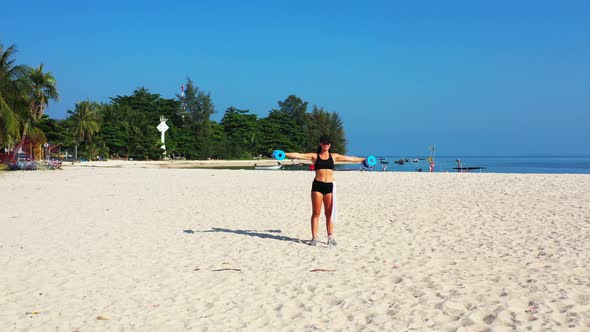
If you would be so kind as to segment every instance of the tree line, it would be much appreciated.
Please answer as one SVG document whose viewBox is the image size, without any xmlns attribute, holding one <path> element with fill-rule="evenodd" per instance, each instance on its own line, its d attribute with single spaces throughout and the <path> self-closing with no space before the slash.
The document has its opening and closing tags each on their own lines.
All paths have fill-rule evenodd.
<svg viewBox="0 0 590 332">
<path fill-rule="evenodd" d="M 315 151 L 320 135 L 327 134 L 333 138 L 332 151 L 346 154 L 347 142 L 341 118 L 336 112 L 329 112 L 314 104 L 309 110 L 309 103 L 294 95 L 290 95 L 277 103 L 277 107 L 270 110 L 266 117 L 259 117 L 247 109 L 241 109 L 231 106 L 227 108 L 219 122 L 211 120 L 211 116 L 217 112 L 210 93 L 196 86 L 190 78 L 186 80 L 184 92 L 172 99 L 166 98 L 143 87 L 137 89 L 130 95 L 111 97 L 109 103 L 86 100 L 77 102 L 72 110 L 68 110 L 66 119 L 53 119 L 44 113 L 49 103 L 59 99 L 56 80 L 50 72 L 46 72 L 42 64 L 37 67 L 15 64 L 14 56 L 16 49 L 14 45 L 5 49 L 0 43 L 0 148 L 7 152 L 25 139 L 37 145 L 49 142 L 62 150 L 77 151 L 79 157 L 93 160 L 97 158 L 125 158 L 157 160 L 166 157 L 193 159 L 221 158 L 226 159 L 248 159 L 258 156 L 270 157 L 274 149 L 309 152 Z M 163 155 L 159 133 L 156 127 L 162 117 L 167 118 L 166 147 L 167 155 Z"/>
</svg>

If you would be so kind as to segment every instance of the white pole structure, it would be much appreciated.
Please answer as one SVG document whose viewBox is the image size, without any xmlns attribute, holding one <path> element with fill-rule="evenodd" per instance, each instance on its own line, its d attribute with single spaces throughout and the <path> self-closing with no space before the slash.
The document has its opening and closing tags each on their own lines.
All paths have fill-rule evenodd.
<svg viewBox="0 0 590 332">
<path fill-rule="evenodd" d="M 161 147 L 163 150 L 164 159 L 166 156 L 165 137 L 165 133 L 169 128 L 166 124 L 167 119 L 162 116 L 160 116 L 160 124 L 156 127 L 161 133 L 161 143 L 162 143 Z"/>
<path fill-rule="evenodd" d="M 184 121 L 186 109 L 185 98 L 185 89 L 184 85 L 181 85 L 181 99 L 180 97 L 181 105 L 181 116 L 183 121 Z"/>
<path fill-rule="evenodd" d="M 332 223 L 335 224 L 336 222 L 336 184 L 334 180 L 333 184 L 332 201 L 333 199 L 332 206 Z"/>
</svg>

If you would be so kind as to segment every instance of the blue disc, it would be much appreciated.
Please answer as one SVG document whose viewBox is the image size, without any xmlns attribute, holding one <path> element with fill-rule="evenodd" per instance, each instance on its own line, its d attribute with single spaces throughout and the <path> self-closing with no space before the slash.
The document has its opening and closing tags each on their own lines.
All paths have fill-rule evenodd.
<svg viewBox="0 0 590 332">
<path fill-rule="evenodd" d="M 272 155 L 275 160 L 281 160 L 285 159 L 286 156 L 284 151 L 280 150 L 275 150 Z"/>
<path fill-rule="evenodd" d="M 367 164 L 370 166 L 375 166 L 377 164 L 377 160 L 375 156 L 368 156 L 366 159 Z"/>
</svg>

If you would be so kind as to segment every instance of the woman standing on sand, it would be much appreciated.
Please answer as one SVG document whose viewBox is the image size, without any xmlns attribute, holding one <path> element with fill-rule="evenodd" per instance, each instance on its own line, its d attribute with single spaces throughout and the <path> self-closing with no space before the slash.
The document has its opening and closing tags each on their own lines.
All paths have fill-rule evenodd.
<svg viewBox="0 0 590 332">
<path fill-rule="evenodd" d="M 297 159 L 310 160 L 314 163 L 315 177 L 312 184 L 311 195 L 312 206 L 311 227 L 312 238 L 309 244 L 315 247 L 318 243 L 318 227 L 322 204 L 323 202 L 326 219 L 326 225 L 328 237 L 327 246 L 335 246 L 336 242 L 333 235 L 334 227 L 332 222 L 334 166 L 335 161 L 350 162 L 363 162 L 365 158 L 346 156 L 334 153 L 330 153 L 331 140 L 328 136 L 324 135 L 320 137 L 320 143 L 316 153 L 286 153 L 285 156 L 290 159 Z"/>
</svg>

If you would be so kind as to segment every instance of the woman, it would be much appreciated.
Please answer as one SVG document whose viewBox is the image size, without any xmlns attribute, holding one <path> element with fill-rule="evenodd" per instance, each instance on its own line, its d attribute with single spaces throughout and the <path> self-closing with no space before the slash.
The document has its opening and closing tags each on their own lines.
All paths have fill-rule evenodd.
<svg viewBox="0 0 590 332">
<path fill-rule="evenodd" d="M 312 160 L 315 172 L 315 177 L 312 184 L 311 194 L 312 208 L 311 225 L 312 239 L 309 244 L 315 247 L 318 243 L 318 227 L 322 204 L 323 202 L 326 219 L 326 225 L 328 237 L 327 246 L 335 246 L 336 242 L 333 235 L 334 227 L 332 221 L 334 165 L 334 161 L 345 162 L 363 162 L 365 158 L 346 156 L 334 153 L 330 153 L 331 140 L 328 136 L 324 135 L 320 137 L 320 143 L 316 153 L 286 153 L 285 156 L 290 159 L 295 159 Z"/>
</svg>

